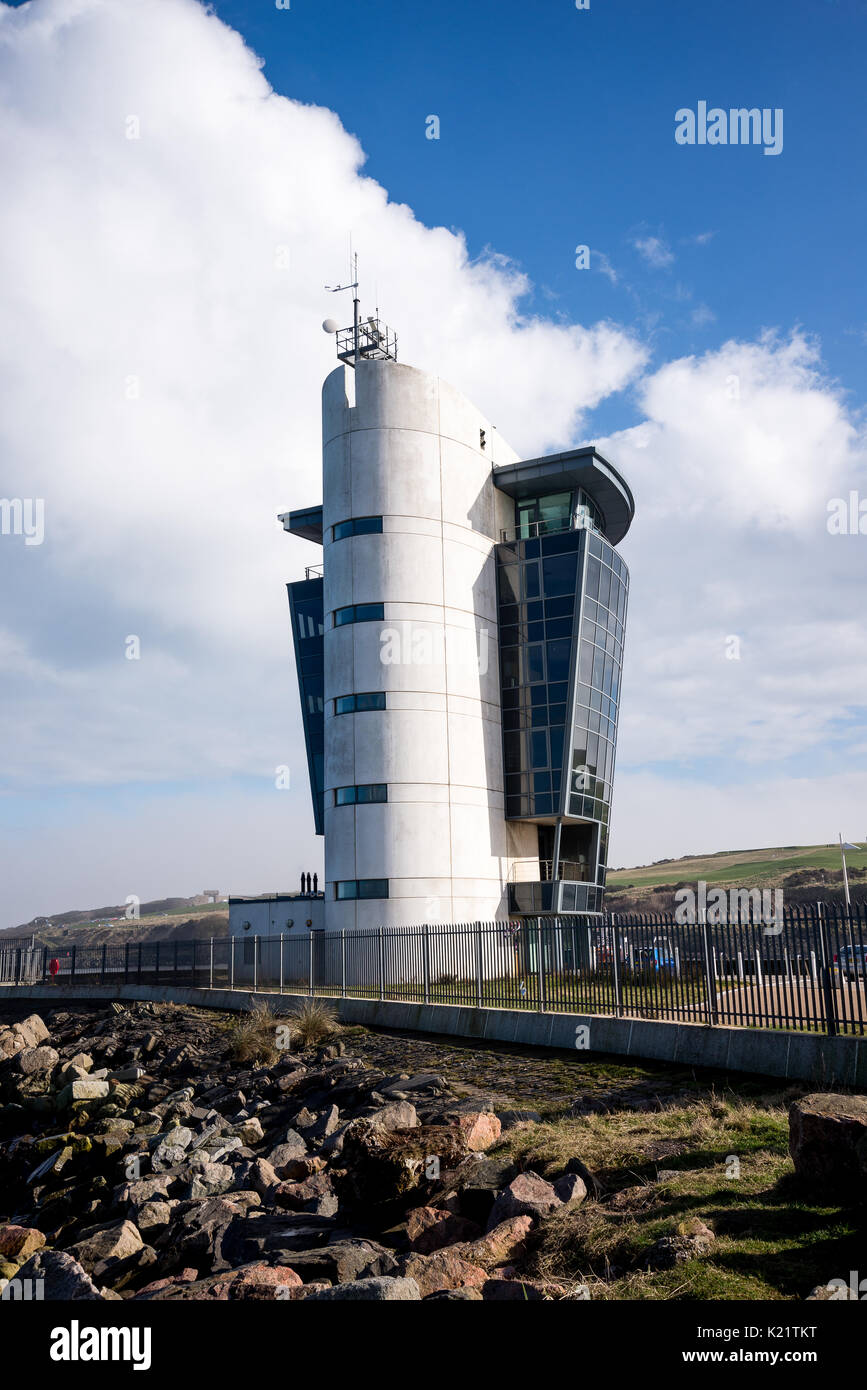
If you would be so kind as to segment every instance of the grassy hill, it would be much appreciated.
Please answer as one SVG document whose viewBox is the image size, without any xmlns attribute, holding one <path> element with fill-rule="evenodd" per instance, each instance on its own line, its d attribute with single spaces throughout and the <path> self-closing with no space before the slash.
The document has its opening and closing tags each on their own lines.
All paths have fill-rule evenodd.
<svg viewBox="0 0 867 1390">
<path fill-rule="evenodd" d="M 174 898 L 141 904 L 139 919 L 126 919 L 124 906 L 63 913 L 47 918 L 39 918 L 9 930 L 9 938 L 34 937 L 37 944 L 55 948 L 76 944 L 81 947 L 108 945 L 122 945 L 128 941 L 164 941 L 174 939 L 186 940 L 225 936 L 228 932 L 228 903 L 201 903 L 192 899 Z M 5 933 L 0 932 L 0 944 Z"/>
<path fill-rule="evenodd" d="M 659 861 L 649 865 L 609 871 L 606 904 L 609 910 L 652 912 L 673 910 L 675 890 L 682 886 L 694 886 L 700 879 L 710 885 L 745 888 L 782 889 L 787 901 L 794 905 L 819 901 L 837 901 L 843 896 L 842 873 L 839 844 L 809 846 L 791 846 L 720 852 Z M 867 900 L 867 849 L 846 852 L 852 899 L 860 901 Z"/>
</svg>

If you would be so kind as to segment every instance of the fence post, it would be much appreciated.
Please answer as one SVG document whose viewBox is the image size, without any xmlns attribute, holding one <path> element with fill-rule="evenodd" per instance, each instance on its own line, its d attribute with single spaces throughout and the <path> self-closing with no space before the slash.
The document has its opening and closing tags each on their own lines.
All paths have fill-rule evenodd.
<svg viewBox="0 0 867 1390">
<path fill-rule="evenodd" d="M 613 918 L 609 917 L 611 926 L 613 981 L 615 1000 L 615 1013 L 617 1017 L 623 1017 L 623 1010 L 620 971 L 620 945 L 619 928 L 614 924 Z"/>
<path fill-rule="evenodd" d="M 129 951 L 130 943 L 127 941 L 124 948 L 125 953 L 124 958 L 124 983 L 128 982 L 129 972 Z"/>
<path fill-rule="evenodd" d="M 179 966 L 178 953 L 179 943 L 176 937 L 174 944 L 174 972 L 175 980 L 177 980 Z"/>
<path fill-rule="evenodd" d="M 284 937 L 282 931 L 279 938 L 279 991 L 282 995 L 284 991 Z"/>
<path fill-rule="evenodd" d="M 230 936 L 230 989 L 234 990 L 235 968 L 235 944 L 236 940 L 235 936 Z"/>
<path fill-rule="evenodd" d="M 717 1021 L 717 1010 L 714 974 L 711 963 L 710 946 L 705 910 L 701 909 L 701 922 L 702 944 L 705 972 L 706 1002 L 706 1019 L 708 1026 L 713 1026 Z"/>
<path fill-rule="evenodd" d="M 430 1003 L 430 924 L 426 922 L 424 926 L 423 947 L 423 971 L 424 1001 L 425 1005 Z"/>
<path fill-rule="evenodd" d="M 341 929 L 341 997 L 346 998 L 346 934 L 345 929 Z"/>
<path fill-rule="evenodd" d="M 482 924 L 480 920 L 475 923 L 476 929 L 477 1003 L 477 1007 L 481 1008 L 483 1004 L 483 970 L 482 947 Z"/>
<path fill-rule="evenodd" d="M 43 946 L 42 951 L 42 969 L 41 980 L 43 984 L 45 983 L 47 966 L 47 946 Z"/>
<path fill-rule="evenodd" d="M 309 975 L 308 992 L 311 997 L 314 995 L 314 941 L 313 932 L 309 931 Z"/>
<path fill-rule="evenodd" d="M 254 993 L 258 991 L 258 942 L 259 938 L 257 934 L 253 936 L 253 987 Z"/>
<path fill-rule="evenodd" d="M 545 1008 L 544 950 L 542 918 L 538 916 L 536 920 L 537 926 L 537 966 L 538 988 L 538 1012 L 544 1012 Z"/>
<path fill-rule="evenodd" d="M 137 979 L 137 983 L 141 984 L 142 958 L 142 944 L 140 939 L 138 945 Z"/>
<path fill-rule="evenodd" d="M 159 983 L 160 969 L 160 942 L 156 941 L 155 962 L 155 966 L 156 982 Z"/>
<path fill-rule="evenodd" d="M 383 933 L 383 927 L 380 925 L 378 929 L 378 944 L 379 966 L 379 996 L 380 1000 L 384 1000 L 384 956 Z"/>
<path fill-rule="evenodd" d="M 105 983 L 107 948 L 106 943 L 103 943 L 101 953 L 100 980 L 101 985 Z"/>
<path fill-rule="evenodd" d="M 212 935 L 209 941 L 209 988 L 213 989 L 214 977 L 214 939 Z"/>
<path fill-rule="evenodd" d="M 824 903 L 818 903 L 819 913 L 818 919 L 820 948 L 821 949 L 822 983 L 826 1030 L 829 1036 L 837 1036 L 838 1026 L 836 1008 L 836 998 L 834 986 L 829 937 Z"/>
<path fill-rule="evenodd" d="M 70 976 L 70 980 L 74 979 L 76 966 L 77 944 L 73 944 L 72 949 L 72 958 Z"/>
</svg>

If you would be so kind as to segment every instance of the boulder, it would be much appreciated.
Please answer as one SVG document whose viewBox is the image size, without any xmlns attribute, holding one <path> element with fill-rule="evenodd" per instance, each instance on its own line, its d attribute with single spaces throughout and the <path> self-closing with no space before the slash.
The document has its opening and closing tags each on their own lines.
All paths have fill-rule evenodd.
<svg viewBox="0 0 867 1390">
<path fill-rule="evenodd" d="M 309 1301 L 419 1301 L 421 1296 L 419 1286 L 412 1278 L 384 1276 L 359 1279 L 351 1283 L 337 1285 L 308 1295 Z"/>
<path fill-rule="evenodd" d="M 843 1200 L 857 1196 L 864 1190 L 864 1183 L 867 1178 L 867 1096 L 815 1093 L 794 1101 L 789 1109 L 789 1150 L 797 1175 L 809 1185 L 823 1192 L 834 1192 Z"/>
<path fill-rule="evenodd" d="M 230 1133 L 240 1139 L 243 1146 L 249 1147 L 260 1143 L 264 1137 L 262 1125 L 257 1117 L 249 1117 L 231 1128 Z"/>
<path fill-rule="evenodd" d="M 454 1168 L 467 1153 L 466 1141 L 462 1132 L 455 1126 L 420 1126 L 404 1130 L 386 1131 L 378 1128 L 368 1120 L 361 1119 L 352 1122 L 346 1132 L 341 1159 L 342 1167 L 347 1170 L 346 1189 L 348 1198 L 364 1205 L 397 1199 L 413 1191 L 427 1178 L 432 1179 L 442 1171 Z"/>
<path fill-rule="evenodd" d="M 281 1142 L 273 1148 L 267 1156 L 269 1162 L 279 1172 L 291 1159 L 303 1158 L 308 1154 L 307 1144 L 300 1134 L 290 1128 Z"/>
<path fill-rule="evenodd" d="M 39 1015 L 33 1014 L 26 1019 L 12 1025 L 12 1032 L 21 1042 L 21 1046 L 27 1048 L 34 1048 L 45 1042 L 49 1041 L 50 1037 L 49 1030 Z"/>
<path fill-rule="evenodd" d="M 486 1267 L 495 1266 L 518 1259 L 525 1251 L 527 1237 L 534 1225 L 533 1215 L 524 1214 L 512 1217 L 494 1227 L 485 1234 L 467 1244 L 463 1245 L 460 1253 L 470 1262 Z"/>
<path fill-rule="evenodd" d="M 413 1251 L 426 1254 L 460 1242 L 473 1241 L 480 1233 L 479 1227 L 465 1218 L 447 1210 L 427 1206 L 414 1209 L 407 1214 L 407 1237 Z"/>
<path fill-rule="evenodd" d="M 483 1285 L 488 1278 L 487 1272 L 479 1266 L 471 1263 L 449 1248 L 426 1255 L 413 1252 L 401 1257 L 398 1263 L 399 1272 L 417 1283 L 422 1298 L 441 1290 Z"/>
<path fill-rule="evenodd" d="M 95 1266 L 106 1260 L 113 1259 L 122 1260 L 134 1254 L 142 1248 L 143 1242 L 137 1226 L 129 1219 L 91 1228 L 82 1232 L 81 1236 L 69 1249 L 69 1253 L 87 1270 L 92 1271 Z"/>
<path fill-rule="evenodd" d="M 81 1264 L 69 1253 L 51 1249 L 40 1249 L 17 1271 L 16 1278 L 21 1279 L 43 1280 L 43 1298 L 47 1301 L 103 1301 L 103 1296 Z"/>
<path fill-rule="evenodd" d="M 583 1178 L 576 1173 L 569 1173 L 562 1176 L 554 1182 L 553 1186 L 556 1196 L 563 1205 L 577 1205 L 587 1197 L 587 1187 Z"/>
<path fill-rule="evenodd" d="M 284 1181 L 278 1184 L 272 1195 L 275 1205 L 293 1211 L 309 1213 L 324 1217 L 330 1217 L 337 1214 L 339 1203 L 330 1179 L 326 1174 L 317 1174 L 299 1182 Z"/>
<path fill-rule="evenodd" d="M 41 1045 L 34 1047 L 25 1047 L 16 1053 L 14 1059 L 14 1065 L 17 1071 L 26 1076 L 37 1076 L 46 1075 L 54 1070 L 60 1060 L 59 1054 L 52 1047 L 45 1045 Z"/>
<path fill-rule="evenodd" d="M 286 1298 L 292 1288 L 302 1288 L 302 1281 L 297 1273 L 288 1266 L 277 1265 L 253 1264 L 243 1268 L 231 1277 L 228 1288 L 228 1298 L 232 1301 L 281 1301 Z"/>
<path fill-rule="evenodd" d="M 493 1230 L 496 1226 L 514 1216 L 529 1215 L 537 1220 L 561 1206 L 561 1202 L 552 1185 L 532 1170 L 517 1175 L 497 1198 L 491 1210 L 487 1224 L 487 1231 Z"/>
<path fill-rule="evenodd" d="M 34 1228 L 12 1224 L 0 1225 L 0 1257 L 8 1261 L 15 1260 L 24 1261 L 45 1245 L 45 1237 L 42 1232 Z"/>
<path fill-rule="evenodd" d="M 457 1124 L 464 1134 L 468 1147 L 472 1152 L 484 1151 L 493 1146 L 500 1138 L 502 1129 L 501 1122 L 495 1114 L 488 1112 L 472 1111 L 458 1115 Z"/>
<path fill-rule="evenodd" d="M 408 1101 L 392 1101 L 384 1105 L 369 1117 L 372 1124 L 377 1128 L 389 1131 L 411 1128 L 418 1126 L 420 1122 L 414 1105 Z"/>
<path fill-rule="evenodd" d="M 61 1090 L 57 1098 L 58 1109 L 68 1108 L 78 1103 L 106 1099 L 109 1094 L 110 1088 L 107 1081 L 86 1078 L 72 1081 Z"/>
<path fill-rule="evenodd" d="M 347 1237 L 316 1249 L 288 1251 L 284 1261 L 302 1278 L 304 1283 L 328 1281 L 343 1284 L 366 1278 L 389 1274 L 395 1270 L 396 1262 L 391 1252 L 375 1242 L 359 1237 Z"/>
<path fill-rule="evenodd" d="M 199 1159 L 191 1161 L 189 1168 L 190 1177 L 184 1197 L 189 1200 L 201 1199 L 226 1193 L 234 1186 L 235 1179 L 234 1170 L 228 1165 L 209 1161 L 205 1155 Z"/>
<path fill-rule="evenodd" d="M 649 1249 L 646 1259 L 647 1268 L 665 1270 L 707 1253 L 715 1238 L 714 1232 L 696 1217 L 677 1231 L 659 1238 Z"/>
</svg>

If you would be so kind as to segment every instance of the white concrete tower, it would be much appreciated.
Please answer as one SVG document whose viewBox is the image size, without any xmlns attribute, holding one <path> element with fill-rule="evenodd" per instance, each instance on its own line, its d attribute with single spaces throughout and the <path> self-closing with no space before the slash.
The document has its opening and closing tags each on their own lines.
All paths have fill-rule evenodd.
<svg viewBox="0 0 867 1390">
<path fill-rule="evenodd" d="M 517 456 L 471 403 L 439 378 L 386 358 L 338 367 L 326 380 L 323 389 L 323 553 L 325 925 L 330 930 L 507 917 L 507 885 L 512 861 L 539 855 L 536 826 L 505 820 L 495 546 L 503 529 L 514 525 L 514 502 L 493 484 L 492 468 L 517 462 Z"/>
</svg>

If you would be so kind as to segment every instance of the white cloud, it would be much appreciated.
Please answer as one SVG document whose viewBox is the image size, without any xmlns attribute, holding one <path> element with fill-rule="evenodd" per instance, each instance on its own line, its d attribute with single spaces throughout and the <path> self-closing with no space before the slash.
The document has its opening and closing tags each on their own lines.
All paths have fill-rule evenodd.
<svg viewBox="0 0 867 1390">
<path fill-rule="evenodd" d="M 649 236 L 641 238 L 636 238 L 633 242 L 633 246 L 646 261 L 654 268 L 666 267 L 674 262 L 675 257 L 668 244 L 661 238 L 654 236 Z"/>
</svg>

